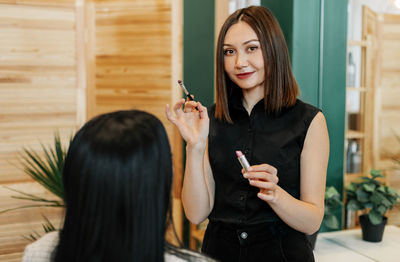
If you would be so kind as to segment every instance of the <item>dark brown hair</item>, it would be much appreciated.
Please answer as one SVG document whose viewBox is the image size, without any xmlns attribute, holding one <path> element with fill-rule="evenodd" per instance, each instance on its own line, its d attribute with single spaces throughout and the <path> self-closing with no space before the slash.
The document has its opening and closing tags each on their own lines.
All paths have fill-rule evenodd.
<svg viewBox="0 0 400 262">
<path fill-rule="evenodd" d="M 215 118 L 232 123 L 228 107 L 228 100 L 237 86 L 230 79 L 225 72 L 224 67 L 224 55 L 223 46 L 226 34 L 229 28 L 233 25 L 239 22 L 245 22 L 254 30 L 260 42 L 265 67 L 264 96 L 264 108 L 269 113 L 274 113 L 279 112 L 282 108 L 294 105 L 299 92 L 298 86 L 292 72 L 289 55 L 285 39 L 278 22 L 269 10 L 260 6 L 251 6 L 236 11 L 227 18 L 220 31 L 217 44 L 216 57 L 216 103 Z"/>
</svg>

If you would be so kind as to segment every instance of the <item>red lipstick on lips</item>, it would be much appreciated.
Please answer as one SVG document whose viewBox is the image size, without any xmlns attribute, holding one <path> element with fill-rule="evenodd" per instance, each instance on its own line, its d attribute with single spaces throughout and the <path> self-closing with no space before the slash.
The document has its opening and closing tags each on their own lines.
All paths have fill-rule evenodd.
<svg viewBox="0 0 400 262">
<path fill-rule="evenodd" d="M 236 74 L 236 76 L 240 79 L 245 79 L 250 77 L 254 72 L 248 72 L 246 73 Z"/>
</svg>

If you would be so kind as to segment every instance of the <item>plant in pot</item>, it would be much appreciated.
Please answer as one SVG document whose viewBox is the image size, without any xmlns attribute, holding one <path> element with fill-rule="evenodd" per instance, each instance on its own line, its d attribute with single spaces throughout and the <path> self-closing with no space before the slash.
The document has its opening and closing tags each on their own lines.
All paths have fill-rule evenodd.
<svg viewBox="0 0 400 262">
<path fill-rule="evenodd" d="M 71 139 L 65 147 L 63 146 L 59 135 L 56 132 L 53 145 L 46 146 L 42 145 L 44 156 L 42 156 L 33 150 L 25 148 L 23 154 L 21 154 L 22 165 L 24 170 L 33 180 L 37 182 L 47 190 L 52 193 L 55 197 L 54 199 L 49 199 L 45 198 L 8 187 L 4 187 L 19 194 L 11 197 L 18 199 L 31 201 L 28 204 L 0 211 L 0 214 L 14 210 L 25 208 L 42 207 L 64 207 L 64 193 L 62 181 L 62 172 L 64 164 L 65 155 Z M 56 229 L 49 220 L 44 215 L 45 222 L 42 226 L 45 232 L 45 233 L 56 230 Z M 35 231 L 27 237 L 30 240 L 37 240 L 41 235 Z"/>
<path fill-rule="evenodd" d="M 347 199 L 348 203 L 347 204 L 349 209 L 355 211 L 359 210 L 364 212 L 359 216 L 362 232 L 362 236 L 363 240 L 373 242 L 381 242 L 387 220 L 386 212 L 397 204 L 400 197 L 396 190 L 382 182 L 380 179 L 384 177 L 381 172 L 382 171 L 372 169 L 368 175 L 360 178 L 360 180 L 353 182 L 346 187 Z"/>
<path fill-rule="evenodd" d="M 325 205 L 324 213 L 324 217 L 322 223 L 322 224 L 325 228 L 334 230 L 339 228 L 339 221 L 335 214 L 335 213 L 339 207 L 343 205 L 339 193 L 334 186 L 330 186 L 326 188 L 325 192 L 324 207 Z M 317 232 L 311 235 L 307 235 L 313 249 L 314 249 L 316 240 L 319 232 L 318 230 Z"/>
</svg>

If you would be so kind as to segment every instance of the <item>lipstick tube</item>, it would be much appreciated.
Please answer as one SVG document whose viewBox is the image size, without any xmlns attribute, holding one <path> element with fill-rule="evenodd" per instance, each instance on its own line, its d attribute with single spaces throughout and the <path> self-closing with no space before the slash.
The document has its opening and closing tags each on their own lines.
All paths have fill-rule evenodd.
<svg viewBox="0 0 400 262">
<path fill-rule="evenodd" d="M 250 165 L 245 156 L 241 151 L 236 151 L 236 154 L 241 165 L 246 172 L 247 172 L 247 170 L 250 166 Z"/>
</svg>

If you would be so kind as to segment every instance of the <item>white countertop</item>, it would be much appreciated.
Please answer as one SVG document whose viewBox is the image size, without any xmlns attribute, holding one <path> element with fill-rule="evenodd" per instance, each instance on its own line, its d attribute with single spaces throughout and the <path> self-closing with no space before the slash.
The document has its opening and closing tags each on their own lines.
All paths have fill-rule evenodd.
<svg viewBox="0 0 400 262">
<path fill-rule="evenodd" d="M 315 261 L 318 262 L 369 262 L 373 261 L 386 262 L 400 262 L 400 228 L 392 225 L 386 225 L 382 241 L 374 243 L 362 240 L 361 229 L 356 229 L 323 233 L 319 233 L 317 239 L 314 251 Z"/>
</svg>

